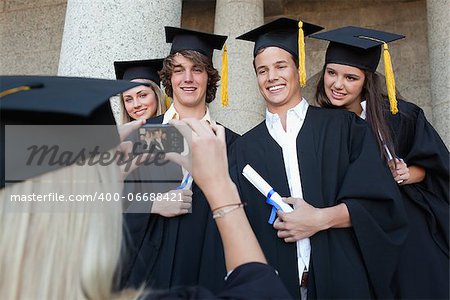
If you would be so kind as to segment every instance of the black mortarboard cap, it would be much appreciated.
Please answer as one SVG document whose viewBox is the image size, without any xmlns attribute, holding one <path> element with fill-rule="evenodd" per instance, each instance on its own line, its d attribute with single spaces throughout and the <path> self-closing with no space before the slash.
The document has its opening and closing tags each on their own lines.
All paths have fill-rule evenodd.
<svg viewBox="0 0 450 300">
<path fill-rule="evenodd" d="M 166 41 L 168 43 L 173 43 L 169 54 L 173 54 L 185 50 L 194 50 L 212 59 L 214 49 L 221 50 L 228 36 L 219 35 L 174 27 L 167 26 L 165 27 Z"/>
<path fill-rule="evenodd" d="M 379 63 L 381 52 L 381 47 L 384 43 L 388 43 L 403 38 L 405 36 L 371 29 L 349 26 L 325 32 L 317 33 L 310 36 L 310 37 L 318 39 L 326 40 L 330 42 L 328 46 L 325 59 L 326 63 L 335 63 L 353 66 L 358 68 L 375 72 Z"/>
<path fill-rule="evenodd" d="M 252 30 L 236 38 L 239 39 L 255 42 L 253 55 L 256 57 L 259 50 L 268 47 L 278 47 L 290 53 L 298 61 L 299 69 L 298 67 L 300 86 L 303 87 L 306 85 L 306 69 L 305 62 L 306 58 L 304 41 L 304 37 L 323 29 L 323 27 L 309 23 L 297 20 L 286 18 L 280 18 Z"/>
<path fill-rule="evenodd" d="M 7 181 L 21 181 L 44 173 L 62 167 L 60 164 L 43 164 L 34 166 L 25 164 L 24 155 L 27 145 L 37 144 L 44 140 L 55 142 L 62 149 L 76 153 L 81 149 L 91 149 L 97 146 L 99 151 L 111 149 L 119 143 L 115 120 L 109 101 L 110 97 L 141 84 L 127 81 L 116 81 L 112 80 L 43 76 L 0 76 L 0 125 L 2 144 L 0 148 L 0 187 L 4 186 L 6 176 Z M 70 128 L 60 125 L 96 125 L 87 127 Z M 15 125 L 53 125 L 51 126 L 17 126 Z M 5 153 L 7 156 L 5 165 Z M 15 136 L 14 132 L 19 132 Z M 7 171 L 5 175 L 5 166 Z"/>
<path fill-rule="evenodd" d="M 253 55 L 256 57 L 257 52 L 262 48 L 274 46 L 281 48 L 291 53 L 294 57 L 298 57 L 299 53 L 298 48 L 298 43 L 299 21 L 294 19 L 284 18 L 280 18 L 252 30 L 236 38 L 238 39 L 255 42 L 254 51 Z M 307 36 L 323 29 L 323 27 L 302 21 L 303 25 L 302 28 L 305 36 Z"/>
<path fill-rule="evenodd" d="M 159 86 L 160 84 L 160 78 L 158 73 L 162 68 L 164 59 L 151 59 L 149 60 L 120 61 L 114 62 L 115 71 L 117 79 L 129 80 L 138 79 L 147 79 L 152 81 Z"/>
<path fill-rule="evenodd" d="M 402 35 L 365 28 L 350 26 L 325 32 L 311 35 L 312 38 L 326 40 L 330 42 L 328 46 L 325 59 L 325 64 L 334 63 L 347 65 L 374 72 L 376 71 L 381 55 L 381 46 L 383 46 L 383 53 L 386 83 L 387 91 L 390 104 L 390 108 L 392 115 L 398 112 L 396 96 L 395 81 L 390 55 L 387 43 L 404 38 Z"/>
</svg>

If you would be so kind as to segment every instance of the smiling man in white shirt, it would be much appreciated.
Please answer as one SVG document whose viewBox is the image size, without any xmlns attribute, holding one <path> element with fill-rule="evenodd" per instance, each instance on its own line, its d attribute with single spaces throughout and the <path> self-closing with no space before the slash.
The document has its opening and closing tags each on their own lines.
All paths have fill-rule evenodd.
<svg viewBox="0 0 450 300">
<path fill-rule="evenodd" d="M 260 91 L 266 103 L 266 119 L 239 139 L 233 146 L 232 166 L 235 180 L 240 192 L 242 200 L 248 202 L 247 213 L 250 221 L 269 263 L 274 266 L 293 297 L 302 299 L 313 298 L 388 298 L 392 296 L 389 285 L 398 252 L 406 234 L 404 214 L 396 187 L 389 175 L 389 171 L 379 157 L 373 136 L 367 126 L 353 115 L 309 106 L 301 93 L 301 84 L 303 63 L 299 58 L 298 44 L 303 44 L 298 32 L 300 27 L 306 36 L 320 30 L 320 26 L 285 18 L 281 18 L 248 32 L 237 38 L 255 42 L 254 55 L 254 66 Z M 249 163 L 281 196 L 288 197 L 285 201 L 294 206 L 294 211 L 289 213 L 278 212 L 278 218 L 272 226 L 266 222 L 272 210 L 265 200 L 271 195 L 262 196 L 242 175 L 242 170 Z M 392 215 L 386 211 L 396 211 Z"/>
</svg>

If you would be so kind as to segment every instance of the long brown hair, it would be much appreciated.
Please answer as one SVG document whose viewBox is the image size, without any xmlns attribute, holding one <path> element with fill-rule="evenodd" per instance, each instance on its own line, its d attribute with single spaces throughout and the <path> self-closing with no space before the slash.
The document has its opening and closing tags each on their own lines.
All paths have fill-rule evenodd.
<svg viewBox="0 0 450 300">
<path fill-rule="evenodd" d="M 381 158 L 388 162 L 389 160 L 388 154 L 386 153 L 385 146 L 388 148 L 390 153 L 395 157 L 395 151 L 392 138 L 392 134 L 386 121 L 386 113 L 389 113 L 389 108 L 386 95 L 383 92 L 380 77 L 379 75 L 371 71 L 363 70 L 365 74 L 365 79 L 361 95 L 361 99 L 366 100 L 366 120 L 375 134 L 379 150 L 381 154 Z M 338 108 L 331 103 L 325 92 L 324 77 L 326 69 L 326 65 L 325 63 L 317 87 L 315 97 L 316 104 L 321 107 L 332 108 Z"/>
<path fill-rule="evenodd" d="M 184 57 L 191 60 L 194 64 L 205 69 L 207 73 L 208 77 L 206 96 L 206 103 L 212 102 L 215 98 L 218 85 L 220 78 L 218 71 L 214 68 L 211 59 L 204 55 L 196 51 L 192 50 L 183 50 L 176 53 L 170 55 L 164 60 L 162 69 L 159 73 L 163 85 L 166 93 L 169 97 L 173 98 L 173 88 L 171 84 L 171 77 L 175 66 L 174 61 L 175 55 L 180 54 Z"/>
</svg>

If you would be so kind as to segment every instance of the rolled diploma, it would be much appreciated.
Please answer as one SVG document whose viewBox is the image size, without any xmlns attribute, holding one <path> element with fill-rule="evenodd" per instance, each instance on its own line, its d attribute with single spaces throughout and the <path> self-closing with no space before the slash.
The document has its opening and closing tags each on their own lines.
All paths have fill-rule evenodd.
<svg viewBox="0 0 450 300">
<path fill-rule="evenodd" d="M 255 187 L 267 198 L 268 193 L 273 189 L 251 166 L 247 164 L 244 168 L 242 172 L 243 176 Z M 283 212 L 292 212 L 293 208 L 289 205 L 287 203 L 283 202 L 281 197 L 276 191 L 271 195 L 271 199 L 278 204 Z"/>
</svg>

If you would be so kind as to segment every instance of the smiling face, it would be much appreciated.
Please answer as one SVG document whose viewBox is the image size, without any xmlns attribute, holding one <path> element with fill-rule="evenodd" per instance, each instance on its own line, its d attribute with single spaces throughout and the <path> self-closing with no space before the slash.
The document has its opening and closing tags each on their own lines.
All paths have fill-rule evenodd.
<svg viewBox="0 0 450 300">
<path fill-rule="evenodd" d="M 267 108 L 272 112 L 277 112 L 280 108 L 287 109 L 291 108 L 301 102 L 301 94 L 297 67 L 291 54 L 283 49 L 276 47 L 269 47 L 262 50 L 255 58 L 254 64 L 260 91 L 266 102 Z"/>
<path fill-rule="evenodd" d="M 171 78 L 171 85 L 173 89 L 173 97 L 174 101 L 186 107 L 194 107 L 203 106 L 206 100 L 206 96 L 208 79 L 208 75 L 204 67 L 195 65 L 193 61 L 180 54 L 174 56 L 174 66 Z"/>
<path fill-rule="evenodd" d="M 127 113 L 132 119 L 147 119 L 155 116 L 157 109 L 157 98 L 155 93 L 152 88 L 142 85 L 143 86 L 138 86 L 126 91 L 122 93 L 124 106 Z M 140 80 L 132 80 L 138 82 Z"/>
<path fill-rule="evenodd" d="M 365 75 L 364 71 L 358 68 L 350 66 L 332 63 L 326 65 L 324 76 L 324 84 L 326 96 L 330 101 L 333 106 L 345 108 L 346 110 L 351 111 L 359 115 L 361 114 L 362 110 L 361 104 L 362 92 L 365 80 Z"/>
</svg>

